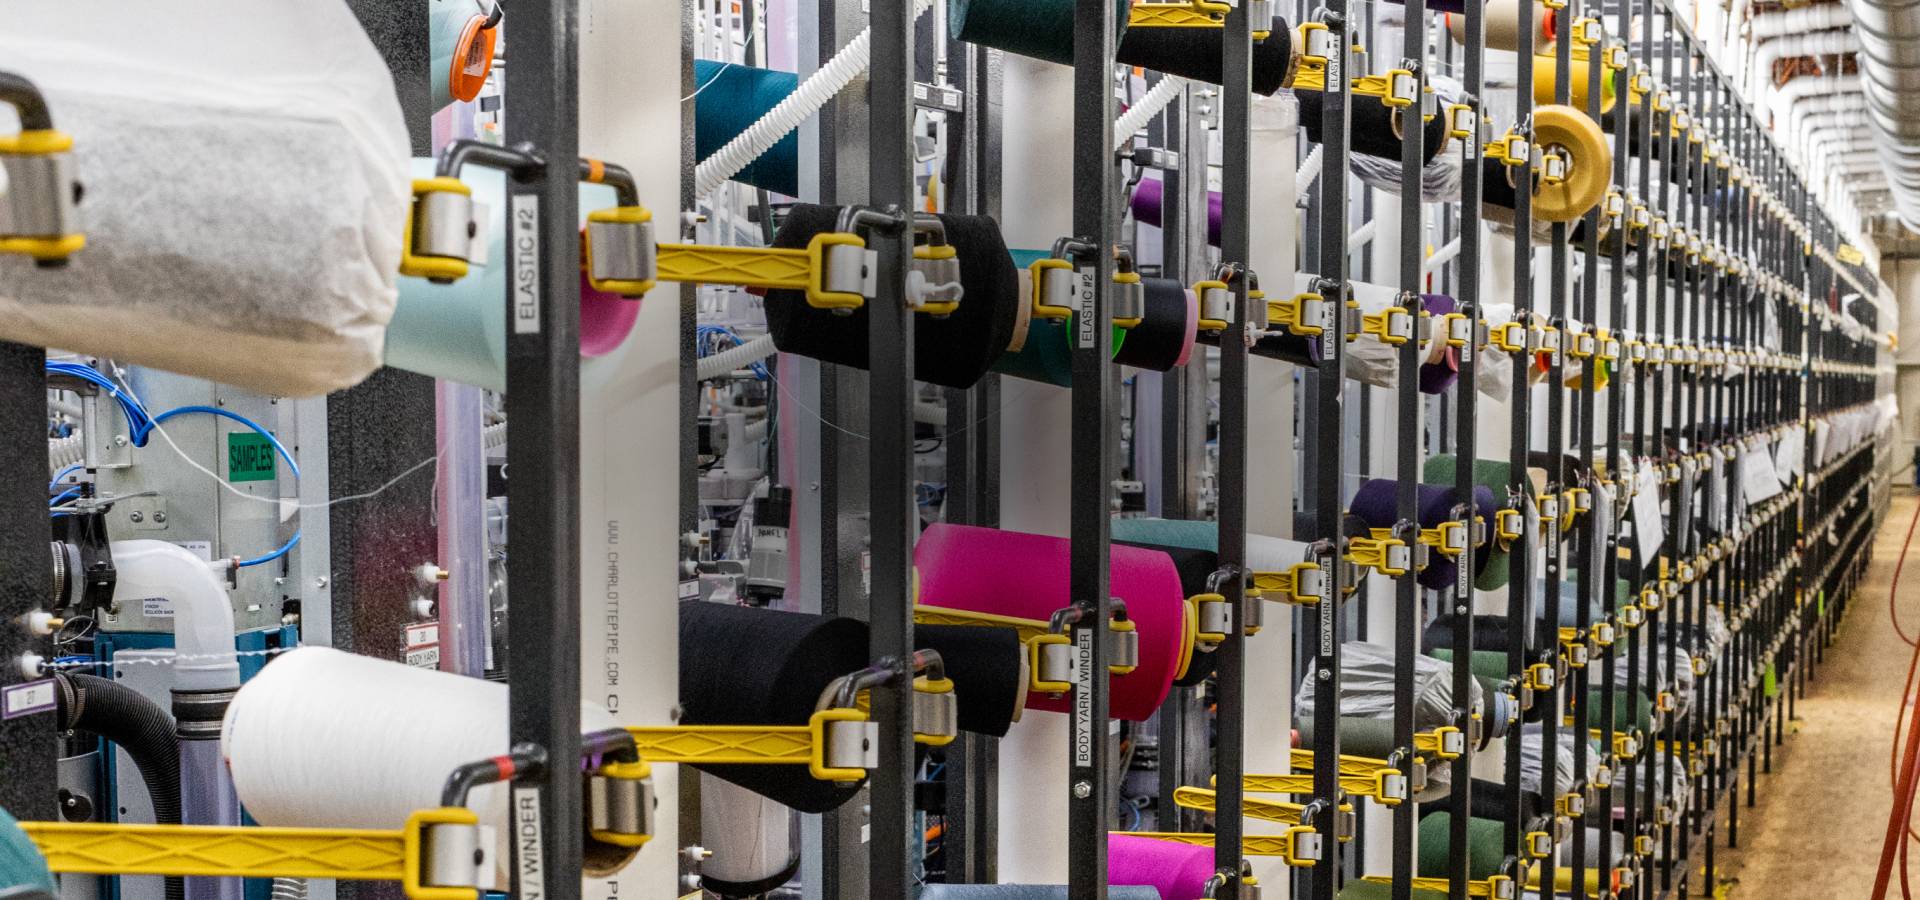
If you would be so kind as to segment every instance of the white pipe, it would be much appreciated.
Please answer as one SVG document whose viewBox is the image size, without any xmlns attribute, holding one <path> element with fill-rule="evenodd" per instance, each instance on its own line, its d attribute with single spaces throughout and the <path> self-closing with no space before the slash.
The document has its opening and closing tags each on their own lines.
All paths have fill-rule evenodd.
<svg viewBox="0 0 1920 900">
<path fill-rule="evenodd" d="M 1295 182 L 1296 204 L 1303 208 L 1309 203 L 1309 191 L 1320 172 L 1323 164 L 1322 147 L 1316 144 L 1298 167 Z"/>
<path fill-rule="evenodd" d="M 235 634 L 232 602 L 210 564 L 181 546 L 158 540 L 112 541 L 110 551 L 117 578 L 111 602 L 118 606 L 162 604 L 170 609 L 174 632 L 176 690 L 215 690 L 239 686 L 239 675 L 234 646 Z"/>
<path fill-rule="evenodd" d="M 730 349 L 699 359 L 696 368 L 697 379 L 703 382 L 721 377 L 773 355 L 777 351 L 772 334 L 767 334 Z"/>
<path fill-rule="evenodd" d="M 1753 16 L 1750 23 L 1750 34 L 1756 42 L 1763 40 L 1787 35 L 1848 27 L 1852 21 L 1852 16 L 1844 2 L 1816 4 L 1795 9 L 1759 13 Z"/>
<path fill-rule="evenodd" d="M 695 197 L 704 198 L 743 169 L 816 112 L 869 67 L 870 27 L 854 37 L 791 94 L 696 168 Z M 929 8 L 932 0 L 915 0 L 913 14 L 915 20 Z"/>
<path fill-rule="evenodd" d="M 1833 112 L 1865 110 L 1865 96 L 1857 93 L 1838 93 L 1809 98 L 1791 108 L 1789 113 L 1787 133 L 1790 141 L 1797 143 L 1805 137 L 1809 118 Z"/>
<path fill-rule="evenodd" d="M 1371 219 L 1354 231 L 1348 240 L 1348 253 L 1354 253 L 1361 249 L 1373 239 L 1377 231 L 1376 221 Z"/>
<path fill-rule="evenodd" d="M 1114 133 L 1114 147 L 1116 151 L 1127 146 L 1132 140 L 1136 133 L 1145 128 L 1155 116 L 1180 95 L 1187 82 L 1183 77 L 1165 75 L 1133 105 L 1120 115 L 1116 121 Z"/>
<path fill-rule="evenodd" d="M 1435 251 L 1423 264 L 1423 270 L 1427 275 L 1438 271 L 1447 263 L 1459 255 L 1461 248 L 1461 240 L 1457 237 Z"/>
<path fill-rule="evenodd" d="M 1790 114 L 1794 105 L 1805 98 L 1840 93 L 1857 93 L 1861 88 L 1856 74 L 1840 74 L 1825 76 L 1804 76 L 1793 78 L 1775 90 L 1768 101 L 1777 126 L 1779 119 Z"/>
<path fill-rule="evenodd" d="M 1850 53 L 1858 49 L 1858 43 L 1851 29 L 1838 29 L 1784 35 L 1759 42 L 1755 47 L 1753 61 L 1749 68 L 1749 96 L 1760 98 L 1760 88 L 1770 82 L 1774 64 L 1781 59 L 1803 56 L 1817 56 Z"/>
</svg>

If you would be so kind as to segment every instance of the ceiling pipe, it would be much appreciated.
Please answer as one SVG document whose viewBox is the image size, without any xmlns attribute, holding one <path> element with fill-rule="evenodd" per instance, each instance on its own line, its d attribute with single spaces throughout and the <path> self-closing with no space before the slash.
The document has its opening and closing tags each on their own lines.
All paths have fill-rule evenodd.
<svg viewBox="0 0 1920 900">
<path fill-rule="evenodd" d="M 1852 16 L 1845 3 L 1834 2 L 1818 4 L 1792 9 L 1754 14 L 1749 24 L 1749 34 L 1754 41 L 1794 34 L 1847 27 L 1852 22 Z"/>
<path fill-rule="evenodd" d="M 1773 116 L 1773 125 L 1778 128 L 1790 115 L 1795 105 L 1805 99 L 1827 95 L 1856 93 L 1860 90 L 1859 79 L 1853 74 L 1821 76 L 1802 76 L 1791 79 L 1776 89 L 1767 100 Z"/>
<path fill-rule="evenodd" d="M 1859 47 L 1852 29 L 1828 30 L 1786 34 L 1761 41 L 1756 44 L 1752 63 L 1748 72 L 1749 81 L 1747 94 L 1757 100 L 1762 99 L 1762 88 L 1771 84 L 1774 64 L 1782 59 L 1805 56 L 1824 56 L 1855 52 Z"/>
<path fill-rule="evenodd" d="M 1815 116 L 1844 111 L 1859 112 L 1864 111 L 1865 99 L 1858 93 L 1838 93 L 1808 98 L 1792 107 L 1789 113 L 1787 133 L 1791 140 L 1796 140 L 1807 133 L 1809 119 Z"/>
<path fill-rule="evenodd" d="M 1872 130 L 1880 150 L 1900 218 L 1911 229 L 1920 231 L 1920 0 L 1848 0 L 1860 49 L 1857 59 Z"/>
</svg>

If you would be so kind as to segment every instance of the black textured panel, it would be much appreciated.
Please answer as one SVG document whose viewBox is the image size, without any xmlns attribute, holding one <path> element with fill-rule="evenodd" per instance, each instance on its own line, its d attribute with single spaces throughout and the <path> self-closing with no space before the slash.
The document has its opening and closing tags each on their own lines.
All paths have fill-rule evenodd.
<svg viewBox="0 0 1920 900">
<path fill-rule="evenodd" d="M 20 615 L 44 604 L 51 589 L 49 546 L 44 490 L 33 475 L 46 472 L 44 354 L 40 348 L 0 343 L 0 459 L 13 477 L 0 478 L 0 661 L 0 687 L 25 681 L 11 662 L 27 651 L 52 656 L 46 639 L 32 637 L 14 624 Z M 50 820 L 55 817 L 56 755 L 54 717 L 50 712 L 0 722 L 0 806 L 21 819 Z"/>
<path fill-rule="evenodd" d="M 382 55 L 392 73 L 402 111 L 406 121 L 414 155 L 421 156 L 431 153 L 431 85 L 429 71 L 430 50 L 428 14 L 430 4 L 423 2 L 402 3 L 391 0 L 348 0 L 348 5 L 360 21 L 375 47 Z"/>
<path fill-rule="evenodd" d="M 427 464 L 376 496 L 343 502 L 330 508 L 334 647 L 352 652 L 396 661 L 404 659 L 404 626 L 412 621 L 408 603 L 416 591 L 411 569 L 436 558 L 437 540 L 431 517 L 434 466 Z M 333 499 L 370 493 L 435 454 L 435 392 L 432 378 L 384 367 L 360 385 L 328 397 L 329 493 Z"/>
</svg>

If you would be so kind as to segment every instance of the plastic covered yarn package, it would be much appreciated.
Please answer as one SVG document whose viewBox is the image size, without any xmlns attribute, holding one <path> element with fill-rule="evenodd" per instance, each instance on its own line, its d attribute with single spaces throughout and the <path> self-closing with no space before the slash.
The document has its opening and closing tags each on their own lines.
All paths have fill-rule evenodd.
<svg viewBox="0 0 1920 900">
<path fill-rule="evenodd" d="M 1554 759 L 1555 769 L 1553 791 L 1542 790 L 1543 737 L 1544 731 L 1540 724 L 1527 724 L 1522 726 L 1521 741 L 1521 789 L 1551 796 L 1557 796 L 1570 792 L 1574 785 L 1592 777 L 1602 756 L 1590 741 L 1587 755 L 1587 772 L 1576 771 L 1574 758 L 1577 736 L 1564 729 L 1556 733 L 1557 752 Z"/>
<path fill-rule="evenodd" d="M 1340 715 L 1371 718 L 1389 718 L 1394 714 L 1394 648 L 1365 642 L 1347 642 L 1341 647 L 1340 679 Z M 1451 663 L 1430 656 L 1415 656 L 1414 717 L 1416 730 L 1428 730 L 1451 722 L 1453 708 Z M 1294 698 L 1293 714 L 1296 722 L 1311 720 L 1314 713 L 1314 682 L 1304 678 Z M 1481 709 L 1484 701 L 1482 688 L 1476 681 L 1473 686 L 1472 709 Z"/>
<path fill-rule="evenodd" d="M 343 2 L 328 0 L 265 7 L 243 0 L 205 0 L 146 16 L 110 0 L 0 6 L 0 56 L 8 70 L 33 80 L 46 95 L 55 127 L 73 137 L 73 169 L 85 192 L 77 214 L 87 242 L 64 268 L 44 269 L 21 257 L 0 257 L 0 338 L 103 356 L 285 396 L 317 395 L 356 384 L 381 364 L 384 330 L 394 308 L 403 229 L 409 205 L 409 142 L 388 68 Z M 0 105 L 0 135 L 14 131 L 12 107 Z"/>
</svg>

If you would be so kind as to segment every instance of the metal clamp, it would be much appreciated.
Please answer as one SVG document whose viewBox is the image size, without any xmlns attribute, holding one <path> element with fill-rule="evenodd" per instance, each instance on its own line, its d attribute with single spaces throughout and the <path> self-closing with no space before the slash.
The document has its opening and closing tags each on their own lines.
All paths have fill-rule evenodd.
<svg viewBox="0 0 1920 900">
<path fill-rule="evenodd" d="M 1523 134 L 1510 129 L 1506 134 L 1486 146 L 1484 155 L 1488 158 L 1496 160 L 1510 167 L 1528 166 L 1532 159 L 1532 150 L 1530 142 Z"/>
<path fill-rule="evenodd" d="M 1496 538 L 1504 545 L 1525 537 L 1525 515 L 1518 509 L 1508 508 L 1497 511 L 1494 517 Z"/>
<path fill-rule="evenodd" d="M 1306 561 L 1279 571 L 1255 571 L 1250 573 L 1250 587 L 1263 598 L 1274 599 L 1271 595 L 1277 594 L 1279 602 L 1305 606 L 1315 605 L 1326 590 L 1325 579 L 1327 575 L 1320 562 Z M 1343 560 L 1340 564 L 1348 567 L 1349 576 L 1344 581 L 1347 594 L 1356 590 L 1356 573 L 1351 562 Z"/>
<path fill-rule="evenodd" d="M 1557 674 L 1554 664 L 1542 662 L 1529 665 L 1525 671 L 1525 679 L 1524 686 L 1530 690 L 1539 693 L 1551 691 L 1557 683 Z"/>
<path fill-rule="evenodd" d="M 1234 313 L 1234 296 L 1225 280 L 1205 280 L 1194 284 L 1194 290 L 1199 299 L 1199 312 L 1197 328 L 1201 332 L 1214 333 L 1223 332 L 1230 326 Z"/>
<path fill-rule="evenodd" d="M 1591 648 L 1587 638 L 1578 627 L 1560 627 L 1557 633 L 1567 664 L 1573 668 L 1583 668 L 1588 664 Z"/>
<path fill-rule="evenodd" d="M 85 235 L 80 232 L 77 211 L 82 191 L 73 173 L 71 136 L 54 128 L 51 114 L 40 91 L 28 79 L 0 71 L 0 101 L 15 107 L 21 128 L 15 135 L 0 135 L 0 180 L 11 187 L 0 194 L 0 254 L 21 254 L 32 258 L 41 267 L 59 267 L 85 246 Z"/>
<path fill-rule="evenodd" d="M 411 181 L 411 207 L 403 230 L 402 255 L 399 271 L 402 275 L 426 278 L 436 283 L 447 283 L 465 277 L 469 270 L 471 247 L 480 227 L 475 217 L 470 189 L 456 177 L 441 176 Z"/>
</svg>

